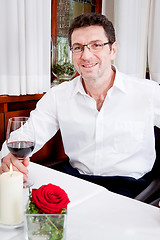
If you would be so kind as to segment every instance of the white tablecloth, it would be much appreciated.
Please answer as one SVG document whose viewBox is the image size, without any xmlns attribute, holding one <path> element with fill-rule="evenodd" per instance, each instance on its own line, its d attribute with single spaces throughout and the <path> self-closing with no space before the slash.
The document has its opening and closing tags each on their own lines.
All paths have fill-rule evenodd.
<svg viewBox="0 0 160 240">
<path fill-rule="evenodd" d="M 33 187 L 37 188 L 44 184 L 52 183 L 59 186 L 64 189 L 67 193 L 71 202 L 70 202 L 68 206 L 67 229 L 67 240 L 120 240 L 160 240 L 160 209 L 143 203 L 117 194 L 112 193 L 104 188 L 94 184 L 85 181 L 59 172 L 33 163 L 31 163 L 29 167 L 32 177 L 35 183 Z M 23 231 L 23 227 L 15 230 L 8 230 L 0 229 L 0 239 L 5 240 L 24 240 Z M 24 188 L 24 205 L 27 200 L 28 191 Z"/>
</svg>

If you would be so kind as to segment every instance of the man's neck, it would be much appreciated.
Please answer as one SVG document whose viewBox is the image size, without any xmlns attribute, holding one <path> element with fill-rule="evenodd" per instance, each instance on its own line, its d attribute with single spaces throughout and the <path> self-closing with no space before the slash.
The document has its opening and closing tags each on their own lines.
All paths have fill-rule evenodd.
<svg viewBox="0 0 160 240">
<path fill-rule="evenodd" d="M 114 82 L 115 77 L 115 73 L 112 69 L 110 76 L 106 79 L 102 81 L 98 81 L 94 80 L 84 81 L 86 80 L 82 79 L 83 86 L 87 94 L 92 97 L 96 101 L 97 105 L 97 109 L 99 112 L 107 95 L 108 90 L 112 87 Z"/>
</svg>

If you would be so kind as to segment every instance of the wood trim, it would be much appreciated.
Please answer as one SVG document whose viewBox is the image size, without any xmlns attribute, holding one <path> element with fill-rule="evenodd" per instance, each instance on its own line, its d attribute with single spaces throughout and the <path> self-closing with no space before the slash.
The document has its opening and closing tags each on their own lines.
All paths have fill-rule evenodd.
<svg viewBox="0 0 160 240">
<path fill-rule="evenodd" d="M 12 96 L 0 96 L 0 103 L 7 103 L 12 102 L 27 101 L 34 100 L 38 100 L 45 94 L 34 94 L 32 95 L 28 95 Z"/>
<path fill-rule="evenodd" d="M 96 12 L 98 13 L 102 13 L 102 0 L 98 0 L 97 2 L 96 0 Z"/>
<path fill-rule="evenodd" d="M 51 5 L 51 33 L 52 35 L 56 35 L 57 31 L 57 0 L 52 0 Z"/>
</svg>

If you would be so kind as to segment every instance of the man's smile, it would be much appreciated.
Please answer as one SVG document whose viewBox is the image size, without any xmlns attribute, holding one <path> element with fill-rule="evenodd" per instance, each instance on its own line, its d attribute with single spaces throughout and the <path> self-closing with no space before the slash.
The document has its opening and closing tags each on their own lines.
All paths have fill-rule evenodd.
<svg viewBox="0 0 160 240">
<path fill-rule="evenodd" d="M 82 67 L 87 68 L 91 68 L 97 65 L 97 63 L 93 63 L 95 64 L 82 64 Z"/>
</svg>

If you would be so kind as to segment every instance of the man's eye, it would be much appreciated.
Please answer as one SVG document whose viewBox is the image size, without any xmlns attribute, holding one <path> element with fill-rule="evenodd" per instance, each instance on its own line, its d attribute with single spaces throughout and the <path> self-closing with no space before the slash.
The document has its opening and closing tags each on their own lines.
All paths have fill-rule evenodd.
<svg viewBox="0 0 160 240">
<path fill-rule="evenodd" d="M 92 47 L 95 48 L 100 48 L 101 46 L 101 44 L 99 43 L 96 43 L 92 44 Z"/>
<path fill-rule="evenodd" d="M 74 46 L 73 49 L 74 51 L 78 51 L 81 50 L 82 47 L 80 46 Z"/>
</svg>

